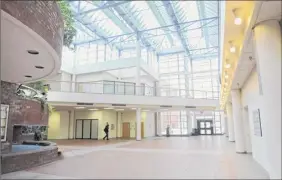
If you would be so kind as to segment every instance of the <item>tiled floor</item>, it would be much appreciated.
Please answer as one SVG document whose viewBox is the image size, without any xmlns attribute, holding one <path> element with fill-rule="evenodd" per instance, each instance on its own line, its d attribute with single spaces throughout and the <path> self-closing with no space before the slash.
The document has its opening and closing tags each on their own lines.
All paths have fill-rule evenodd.
<svg viewBox="0 0 282 180">
<path fill-rule="evenodd" d="M 24 179 L 57 179 L 76 178 L 87 179 L 100 178 L 104 179 L 109 178 L 117 178 L 121 179 L 138 178 L 193 179 L 205 178 L 214 179 L 268 179 L 268 175 L 253 159 L 250 154 L 235 154 L 235 144 L 228 142 L 226 138 L 222 136 L 199 136 L 197 137 L 188 137 L 184 138 L 176 137 L 151 139 L 140 141 L 118 141 L 112 140 L 106 144 L 99 141 L 95 143 L 100 144 L 95 146 L 93 141 L 86 142 L 86 141 L 78 143 L 74 141 L 58 144 L 65 147 L 69 147 L 68 151 L 63 151 L 64 159 L 39 167 L 24 171 L 7 174 L 2 178 Z M 88 142 L 91 146 L 87 146 Z"/>
</svg>

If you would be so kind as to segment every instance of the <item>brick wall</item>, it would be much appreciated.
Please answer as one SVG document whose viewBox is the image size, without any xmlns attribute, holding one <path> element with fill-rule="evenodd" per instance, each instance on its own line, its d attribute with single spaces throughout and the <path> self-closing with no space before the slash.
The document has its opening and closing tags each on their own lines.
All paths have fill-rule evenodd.
<svg viewBox="0 0 282 180">
<path fill-rule="evenodd" d="M 16 171 L 28 169 L 30 168 L 39 166 L 53 161 L 58 159 L 58 147 L 56 146 L 49 146 L 45 147 L 41 147 L 41 150 L 22 152 L 6 154 L 2 155 L 2 164 L 1 168 L 3 174 Z"/>
<path fill-rule="evenodd" d="M 1 81 L 1 104 L 5 104 L 9 105 L 8 125 L 7 130 L 7 141 L 12 143 L 13 139 L 13 134 L 14 126 L 15 124 L 30 125 L 48 125 L 48 121 L 49 115 L 47 106 L 45 106 L 44 111 L 42 111 L 40 102 L 31 100 L 24 99 L 15 94 L 16 90 L 19 86 L 17 84 Z"/>
<path fill-rule="evenodd" d="M 63 41 L 63 19 L 59 7 L 55 1 L 23 1 L 1 0 L 1 9 L 20 21 L 38 34 L 50 44 L 61 58 L 62 47 Z"/>
</svg>

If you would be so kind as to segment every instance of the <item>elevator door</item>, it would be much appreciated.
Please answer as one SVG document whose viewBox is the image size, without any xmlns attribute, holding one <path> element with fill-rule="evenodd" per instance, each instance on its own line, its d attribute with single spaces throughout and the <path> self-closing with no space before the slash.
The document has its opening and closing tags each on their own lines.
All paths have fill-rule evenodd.
<svg viewBox="0 0 282 180">
<path fill-rule="evenodd" d="M 76 139 L 98 139 L 98 120 L 96 119 L 77 119 L 76 122 Z"/>
</svg>

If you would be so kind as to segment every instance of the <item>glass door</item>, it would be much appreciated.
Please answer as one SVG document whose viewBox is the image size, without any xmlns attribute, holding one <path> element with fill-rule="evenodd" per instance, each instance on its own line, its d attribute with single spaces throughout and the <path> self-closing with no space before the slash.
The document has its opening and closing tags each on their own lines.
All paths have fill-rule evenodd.
<svg viewBox="0 0 282 180">
<path fill-rule="evenodd" d="M 198 122 L 198 126 L 200 131 L 200 135 L 212 135 L 213 133 L 212 121 L 206 120 L 199 120 Z"/>
</svg>

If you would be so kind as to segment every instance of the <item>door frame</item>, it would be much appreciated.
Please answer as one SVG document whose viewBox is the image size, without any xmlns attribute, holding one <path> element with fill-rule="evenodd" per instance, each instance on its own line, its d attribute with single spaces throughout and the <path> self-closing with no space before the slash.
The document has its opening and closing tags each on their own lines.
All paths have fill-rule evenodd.
<svg viewBox="0 0 282 180">
<path fill-rule="evenodd" d="M 75 124 L 75 139 L 92 139 L 92 124 L 93 120 L 97 120 L 98 121 L 98 119 L 76 119 Z M 84 126 L 84 120 L 90 120 L 90 138 L 83 138 Z M 77 123 L 78 121 L 82 121 L 82 133 L 81 131 L 82 135 L 81 138 L 77 138 Z M 97 131 L 97 132 L 99 136 L 99 124 L 98 122 Z M 98 140 L 98 137 L 97 138 Z"/>
<path fill-rule="evenodd" d="M 198 120 L 197 124 L 198 126 L 199 131 L 199 135 L 214 135 L 213 128 L 213 120 Z M 206 128 L 206 126 L 205 124 L 205 128 L 201 128 L 200 123 L 202 122 L 206 123 L 204 122 L 210 122 L 211 125 L 210 128 Z M 203 130 L 207 131 L 205 130 L 210 129 L 211 130 L 211 134 L 208 134 L 204 133 L 206 134 L 201 134 L 201 129 L 205 129 Z"/>
</svg>

